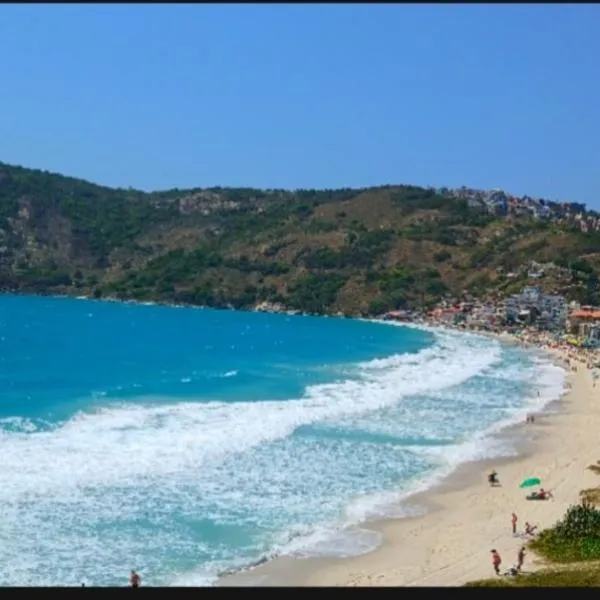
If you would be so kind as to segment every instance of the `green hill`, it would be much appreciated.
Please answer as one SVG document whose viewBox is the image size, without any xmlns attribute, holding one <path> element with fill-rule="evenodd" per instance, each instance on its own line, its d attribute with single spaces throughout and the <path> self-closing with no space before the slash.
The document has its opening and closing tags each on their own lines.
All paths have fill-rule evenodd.
<svg viewBox="0 0 600 600">
<path fill-rule="evenodd" d="M 191 189 L 149 193 L 128 189 L 112 189 L 69 177 L 0 163 L 0 288 L 29 293 L 59 293 L 220 306 L 248 307 L 265 301 L 308 312 L 380 313 L 396 307 L 430 305 L 445 294 L 458 295 L 467 290 L 477 296 L 487 291 L 512 292 L 527 282 L 529 262 L 550 263 L 537 283 L 583 301 L 594 300 L 600 257 L 600 233 L 582 233 L 577 223 L 563 219 L 536 219 L 526 216 L 505 217 L 469 205 L 468 201 L 450 193 L 406 185 L 357 189 L 284 191 L 237 188 Z"/>
</svg>

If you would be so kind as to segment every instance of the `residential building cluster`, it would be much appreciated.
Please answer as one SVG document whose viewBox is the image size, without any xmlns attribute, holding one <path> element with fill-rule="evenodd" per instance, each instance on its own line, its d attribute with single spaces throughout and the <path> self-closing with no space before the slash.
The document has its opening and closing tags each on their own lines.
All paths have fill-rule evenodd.
<svg viewBox="0 0 600 600">
<path fill-rule="evenodd" d="M 469 206 L 507 217 L 526 217 L 544 220 L 550 220 L 572 226 L 584 232 L 600 231 L 600 215 L 586 209 L 585 204 L 568 202 L 558 202 L 527 196 L 514 196 L 499 189 L 489 190 L 481 190 L 464 187 L 454 189 L 446 188 L 440 188 L 436 190 L 439 194 L 449 197 L 462 198 L 466 200 Z"/>
<path fill-rule="evenodd" d="M 544 294 L 539 286 L 526 286 L 521 293 L 512 295 L 504 300 L 504 317 L 507 324 L 536 324 L 540 330 L 557 331 L 564 330 L 568 312 L 567 300 L 563 296 L 556 294 Z"/>
<path fill-rule="evenodd" d="M 429 312 L 425 313 L 419 311 L 403 310 L 389 312 L 382 318 L 404 322 L 419 322 L 477 330 L 498 332 L 504 330 L 534 329 L 558 336 L 573 336 L 592 345 L 600 345 L 600 307 L 582 306 L 575 302 L 570 303 L 561 294 L 546 294 L 537 286 L 525 286 L 521 292 L 502 299 L 498 298 L 485 301 L 475 300 L 467 294 L 461 300 L 445 299 Z"/>
</svg>

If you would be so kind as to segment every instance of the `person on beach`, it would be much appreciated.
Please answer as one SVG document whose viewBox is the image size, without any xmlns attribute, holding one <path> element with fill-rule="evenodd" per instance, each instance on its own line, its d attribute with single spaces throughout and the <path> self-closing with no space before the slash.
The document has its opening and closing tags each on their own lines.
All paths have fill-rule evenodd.
<svg viewBox="0 0 600 600">
<path fill-rule="evenodd" d="M 138 588 L 141 582 L 141 578 L 139 574 L 134 570 L 131 570 L 130 581 L 130 586 L 133 588 Z"/>
<path fill-rule="evenodd" d="M 535 535 L 535 531 L 537 528 L 537 524 L 536 526 L 532 526 L 529 522 L 526 522 L 525 525 L 525 534 L 528 535 L 533 536 Z"/>
<path fill-rule="evenodd" d="M 517 556 L 517 565 L 516 567 L 519 572 L 521 571 L 524 562 L 525 554 L 525 546 L 522 546 L 519 550 Z"/>
<path fill-rule="evenodd" d="M 491 551 L 492 555 L 492 562 L 494 570 L 496 574 L 496 575 L 500 575 L 500 566 L 502 562 L 501 558 L 499 554 L 496 549 L 492 549 Z"/>
<path fill-rule="evenodd" d="M 518 518 L 517 516 L 513 511 L 511 520 L 512 524 L 512 531 L 513 535 L 516 535 L 517 531 L 517 524 Z"/>
</svg>

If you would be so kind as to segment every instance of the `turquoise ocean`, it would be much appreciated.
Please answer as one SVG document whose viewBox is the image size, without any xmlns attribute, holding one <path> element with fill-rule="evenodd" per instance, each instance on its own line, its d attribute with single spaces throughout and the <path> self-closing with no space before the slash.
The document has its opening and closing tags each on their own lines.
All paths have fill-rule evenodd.
<svg viewBox="0 0 600 600">
<path fill-rule="evenodd" d="M 363 525 L 371 519 L 408 514 L 401 501 L 412 492 L 427 488 L 464 461 L 515 453 L 508 440 L 492 434 L 560 396 L 565 374 L 544 355 L 476 335 L 345 319 L 141 305 L 85 300 L 0 295 L 0 585 L 126 585 L 129 569 L 138 569 L 147 585 L 211 585 L 219 574 L 279 555 L 314 556 L 349 556 L 371 551 L 381 540 Z"/>
</svg>

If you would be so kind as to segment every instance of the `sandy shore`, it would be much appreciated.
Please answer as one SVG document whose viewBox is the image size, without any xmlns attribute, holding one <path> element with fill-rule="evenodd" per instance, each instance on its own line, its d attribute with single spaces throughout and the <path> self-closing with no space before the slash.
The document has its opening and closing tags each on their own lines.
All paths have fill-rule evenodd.
<svg viewBox="0 0 600 600">
<path fill-rule="evenodd" d="M 513 536 L 511 528 L 511 512 L 518 514 L 518 531 L 522 533 L 526 520 L 542 529 L 552 525 L 562 516 L 569 505 L 577 502 L 580 489 L 600 485 L 600 478 L 585 468 L 600 459 L 598 432 L 600 428 L 600 388 L 593 388 L 590 372 L 580 363 L 577 373 L 569 373 L 571 389 L 562 399 L 558 413 L 539 416 L 535 424 L 518 426 L 524 439 L 521 455 L 515 459 L 487 461 L 463 465 L 442 486 L 411 498 L 411 504 L 427 505 L 428 512 L 424 516 L 368 523 L 367 528 L 381 532 L 384 540 L 378 549 L 363 556 L 341 559 L 308 559 L 280 558 L 248 572 L 225 577 L 219 585 L 365 586 L 457 586 L 471 580 L 495 576 L 491 564 L 490 550 L 495 547 L 503 558 L 503 569 L 515 565 L 517 552 L 525 539 L 523 533 Z M 555 499 L 545 501 L 526 501 L 525 492 L 517 487 L 523 479 L 531 476 L 541 477 L 543 488 L 552 490 Z M 498 470 L 501 486 L 492 488 L 487 484 L 486 473 L 492 466 Z M 541 563 L 533 556 L 527 556 L 524 571 L 537 569 Z M 557 359 L 563 356 L 555 351 Z"/>
</svg>

